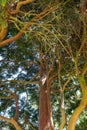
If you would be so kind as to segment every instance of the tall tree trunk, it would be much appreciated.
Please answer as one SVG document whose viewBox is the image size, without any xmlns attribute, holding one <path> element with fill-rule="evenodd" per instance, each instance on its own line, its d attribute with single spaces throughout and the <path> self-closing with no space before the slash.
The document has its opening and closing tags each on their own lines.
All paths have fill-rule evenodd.
<svg viewBox="0 0 87 130">
<path fill-rule="evenodd" d="M 40 73 L 41 74 L 40 81 L 40 94 L 39 109 L 39 130 L 54 130 L 52 118 L 51 106 L 50 95 L 50 86 L 47 80 L 48 80 L 48 78 L 46 74 L 46 63 L 43 63 L 43 61 L 41 66 Z"/>
</svg>

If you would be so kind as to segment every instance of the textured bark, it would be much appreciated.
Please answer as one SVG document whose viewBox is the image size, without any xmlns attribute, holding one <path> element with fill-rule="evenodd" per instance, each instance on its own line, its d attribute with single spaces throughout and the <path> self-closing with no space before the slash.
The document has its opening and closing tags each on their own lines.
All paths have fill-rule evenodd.
<svg viewBox="0 0 87 130">
<path fill-rule="evenodd" d="M 41 75 L 40 86 L 40 94 L 39 109 L 39 130 L 54 130 L 52 118 L 51 106 L 50 99 L 50 87 L 47 81 L 46 68 L 45 64 L 43 63 L 41 66 L 41 70 L 40 71 Z"/>
</svg>

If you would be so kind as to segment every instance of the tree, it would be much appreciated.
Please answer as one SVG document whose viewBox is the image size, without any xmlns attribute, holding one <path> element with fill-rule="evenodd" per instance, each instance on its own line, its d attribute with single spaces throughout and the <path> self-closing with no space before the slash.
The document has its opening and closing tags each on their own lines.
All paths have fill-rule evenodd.
<svg viewBox="0 0 87 130">
<path fill-rule="evenodd" d="M 1 29 L 0 38 L 0 47 L 7 45 L 1 49 L 1 71 L 0 75 L 1 83 L 1 91 L 0 95 L 1 99 L 1 114 L 0 118 L 2 121 L 2 127 L 5 121 L 12 124 L 11 126 L 9 123 L 9 129 L 15 129 L 19 130 L 26 129 L 37 129 L 37 126 L 41 130 L 52 130 L 56 129 L 63 130 L 63 128 L 67 128 L 67 130 L 75 130 L 76 123 L 82 111 L 86 111 L 85 109 L 87 105 L 87 87 L 86 83 L 87 73 L 86 48 L 86 15 L 85 13 L 86 1 L 83 2 L 81 11 L 79 0 L 71 1 L 72 0 L 63 1 L 52 1 L 54 0 L 44 2 L 43 0 L 41 1 L 25 0 L 21 1 L 9 0 L 1 1 L 0 8 L 2 11 L 0 14 L 0 31 Z M 19 98 L 21 94 L 23 97 L 23 92 L 27 93 L 27 99 Z M 54 114 L 58 110 L 59 117 Z M 39 107 L 39 120 L 38 117 L 38 105 Z M 80 125 L 77 125 L 76 129 L 80 128 Z M 7 116 L 3 116 L 6 112 Z M 29 104 L 30 102 L 30 105 L 27 104 L 27 100 Z M 22 105 L 26 102 L 24 106 Z M 35 126 L 33 125 L 35 121 Z M 84 129 L 87 127 L 85 125 Z"/>
</svg>

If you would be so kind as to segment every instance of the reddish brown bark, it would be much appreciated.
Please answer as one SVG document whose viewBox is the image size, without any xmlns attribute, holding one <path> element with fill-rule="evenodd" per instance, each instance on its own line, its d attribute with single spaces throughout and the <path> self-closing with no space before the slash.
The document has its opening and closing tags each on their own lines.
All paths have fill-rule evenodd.
<svg viewBox="0 0 87 130">
<path fill-rule="evenodd" d="M 48 78 L 46 74 L 46 65 L 43 63 L 41 66 L 41 70 L 40 71 L 41 75 L 40 86 L 40 94 L 39 109 L 39 130 L 54 130 L 52 118 L 51 106 L 50 95 L 50 86 L 48 82 L 47 83 Z"/>
<path fill-rule="evenodd" d="M 83 0 L 82 7 L 82 15 L 84 21 L 84 15 L 86 8 L 87 0 Z"/>
</svg>

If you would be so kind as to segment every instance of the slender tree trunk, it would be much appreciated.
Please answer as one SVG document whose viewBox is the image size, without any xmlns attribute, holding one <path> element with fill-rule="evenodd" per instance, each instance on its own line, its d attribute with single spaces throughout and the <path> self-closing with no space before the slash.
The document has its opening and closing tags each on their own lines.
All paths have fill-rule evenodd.
<svg viewBox="0 0 87 130">
<path fill-rule="evenodd" d="M 82 92 L 82 94 L 83 96 L 80 104 L 75 110 L 69 121 L 68 128 L 67 130 L 75 130 L 76 122 L 77 121 L 79 116 L 83 110 L 84 110 L 87 105 L 87 88 L 86 83 L 84 77 L 85 76 L 81 76 L 79 79 Z"/>
<path fill-rule="evenodd" d="M 76 123 L 78 119 L 78 118 L 81 113 L 85 108 L 87 104 L 87 101 L 85 101 L 85 98 L 87 98 L 87 96 L 84 96 L 83 99 L 82 99 L 80 104 L 75 110 L 69 121 L 68 129 L 66 130 L 75 130 Z M 86 95 L 87 95 L 87 94 L 86 93 Z"/>
<path fill-rule="evenodd" d="M 46 65 L 43 63 L 42 62 L 40 73 L 41 73 L 40 86 L 40 94 L 39 109 L 39 130 L 54 130 L 52 118 L 51 106 L 50 95 L 50 87 L 47 81 L 48 79 L 46 73 Z"/>
</svg>

